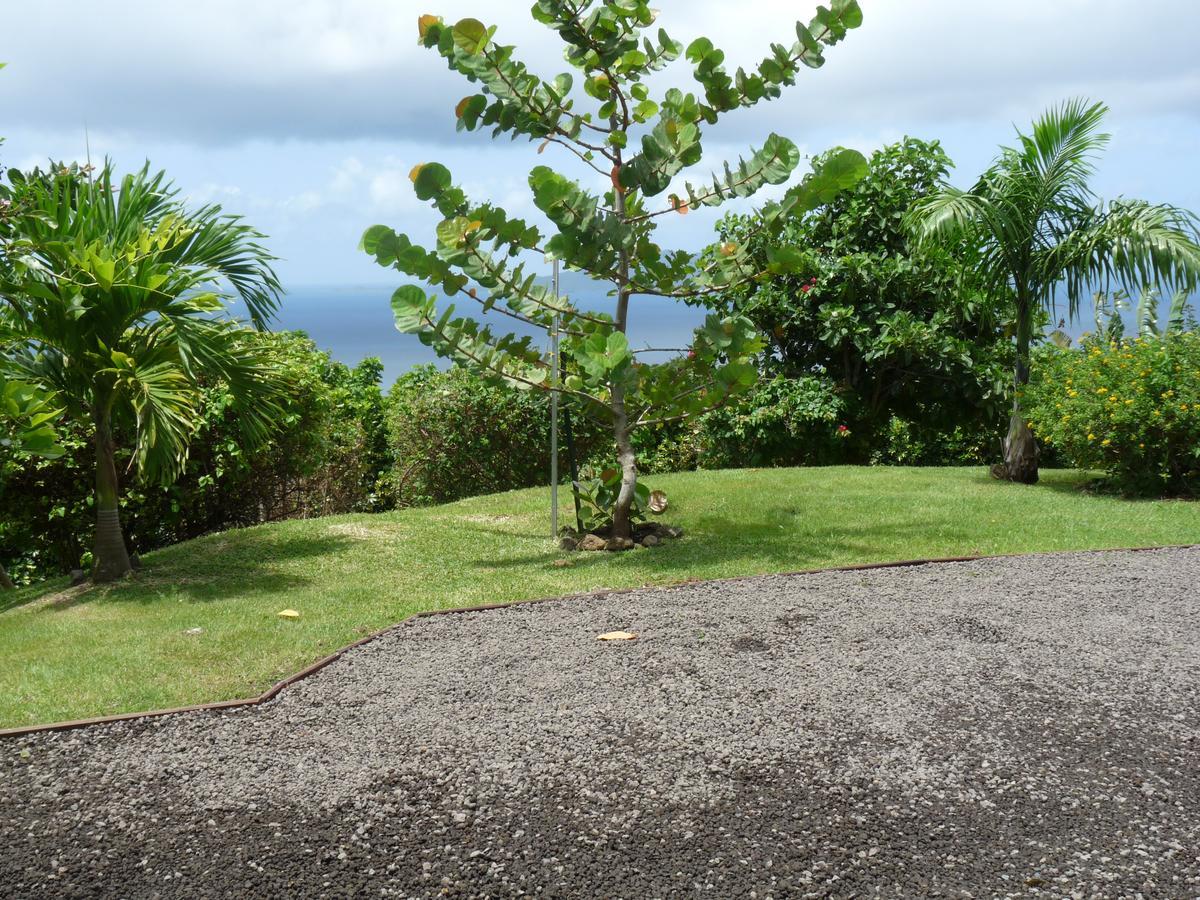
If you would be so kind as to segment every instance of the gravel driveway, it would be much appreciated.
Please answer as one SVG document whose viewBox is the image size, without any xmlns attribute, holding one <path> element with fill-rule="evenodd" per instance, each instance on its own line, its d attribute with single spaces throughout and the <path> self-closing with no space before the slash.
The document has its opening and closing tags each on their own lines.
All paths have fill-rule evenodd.
<svg viewBox="0 0 1200 900">
<path fill-rule="evenodd" d="M 897 896 L 1200 897 L 1200 549 L 1130 553 L 1075 554 L 701 584 L 421 620 L 366 645 L 262 707 L 223 713 L 189 714 L 0 742 L 0 897 L 589 896 L 637 898 L 701 895 L 716 897 Z M 636 642 L 600 643 L 598 633 L 636 631 Z"/>
</svg>

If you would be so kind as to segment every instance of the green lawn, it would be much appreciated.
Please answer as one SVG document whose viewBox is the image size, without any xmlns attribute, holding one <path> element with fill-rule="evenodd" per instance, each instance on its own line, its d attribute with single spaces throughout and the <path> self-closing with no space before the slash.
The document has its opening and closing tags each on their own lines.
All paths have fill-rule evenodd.
<svg viewBox="0 0 1200 900">
<path fill-rule="evenodd" d="M 340 646 L 420 610 L 541 597 L 582 591 L 900 559 L 1200 542 L 1200 504 L 1177 502 L 1133 502 L 1082 493 L 1080 473 L 1046 472 L 1041 485 L 1025 487 L 994 482 L 980 469 L 834 469 L 703 472 L 648 478 L 652 486 L 667 490 L 672 507 L 664 519 L 687 528 L 687 538 L 660 548 L 620 554 L 577 554 L 570 569 L 552 565 L 564 556 L 547 537 L 548 491 L 523 491 L 468 500 L 441 507 L 293 522 L 215 535 L 151 554 L 136 579 L 116 587 L 71 592 L 61 582 L 23 590 L 0 606 L 0 728 L 249 696 Z M 275 613 L 288 607 L 302 612 L 299 620 L 281 620 Z"/>
</svg>

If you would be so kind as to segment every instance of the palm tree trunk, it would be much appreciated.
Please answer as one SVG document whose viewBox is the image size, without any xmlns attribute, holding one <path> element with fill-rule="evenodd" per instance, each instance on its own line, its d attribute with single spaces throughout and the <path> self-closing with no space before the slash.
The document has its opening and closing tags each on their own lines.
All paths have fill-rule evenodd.
<svg viewBox="0 0 1200 900">
<path fill-rule="evenodd" d="M 6 571 L 2 563 L 0 563 L 0 590 L 15 590 L 15 585 Z"/>
<path fill-rule="evenodd" d="M 94 411 L 96 463 L 96 503 L 97 517 L 94 546 L 93 580 L 98 583 L 114 581 L 130 573 L 132 569 L 119 517 L 119 482 L 115 462 L 115 450 L 111 433 L 111 404 L 107 398 L 98 398 Z"/>
<path fill-rule="evenodd" d="M 1014 403 L 1008 433 L 1003 445 L 1004 455 L 1003 474 L 1007 480 L 1024 484 L 1035 484 L 1039 481 L 1038 460 L 1040 453 L 1037 442 L 1024 417 L 1022 406 L 1022 395 L 1030 380 L 1030 348 L 1032 336 L 1032 310 L 1028 297 L 1023 296 L 1018 299 L 1017 347 L 1014 377 Z"/>
</svg>

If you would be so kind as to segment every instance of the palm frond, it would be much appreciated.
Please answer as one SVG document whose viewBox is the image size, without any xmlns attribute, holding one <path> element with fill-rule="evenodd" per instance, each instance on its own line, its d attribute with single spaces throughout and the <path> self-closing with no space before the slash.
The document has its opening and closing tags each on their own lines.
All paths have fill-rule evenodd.
<svg viewBox="0 0 1200 900">
<path fill-rule="evenodd" d="M 262 328 L 277 308 L 280 286 L 258 232 L 213 204 L 189 211 L 163 172 L 151 173 L 148 166 L 117 180 L 108 161 L 92 178 L 77 168 L 57 166 L 16 177 L 11 191 L 20 192 L 20 213 L 11 227 L 23 237 L 27 260 L 1 267 L 13 277 L 0 286 L 0 296 L 15 290 L 15 311 L 4 320 L 17 345 L 5 353 L 23 374 L 60 392 L 78 419 L 89 417 L 94 400 L 114 395 L 133 411 L 138 427 L 135 463 L 148 478 L 170 479 L 184 462 L 202 381 L 224 379 L 244 407 L 240 418 L 249 440 L 261 440 L 270 430 L 280 388 L 277 371 L 239 336 L 237 324 L 213 319 L 227 304 L 229 286 L 244 300 L 255 324 Z"/>
<path fill-rule="evenodd" d="M 1200 282 L 1200 230 L 1195 215 L 1179 208 L 1140 201 L 1119 200 L 1097 209 L 1092 218 L 1064 236 L 1047 260 L 1047 274 L 1058 272 L 1072 290 L 1083 284 L 1116 284 L 1133 293 L 1154 285 L 1191 292 Z"/>
<path fill-rule="evenodd" d="M 1184 331 L 1188 324 L 1189 300 L 1189 293 L 1181 289 L 1173 295 L 1169 308 L 1167 330 L 1168 334 L 1176 334 Z"/>
<path fill-rule="evenodd" d="M 1101 103 L 1091 103 L 1081 98 L 1075 98 L 1045 112 L 1035 122 L 1030 135 L 1019 133 L 1021 162 L 1025 169 L 1036 176 L 1042 187 L 1043 204 L 1048 206 L 1069 194 L 1091 197 L 1087 182 L 1095 171 L 1095 159 L 1107 146 L 1112 136 L 1098 131 L 1109 108 Z"/>
</svg>

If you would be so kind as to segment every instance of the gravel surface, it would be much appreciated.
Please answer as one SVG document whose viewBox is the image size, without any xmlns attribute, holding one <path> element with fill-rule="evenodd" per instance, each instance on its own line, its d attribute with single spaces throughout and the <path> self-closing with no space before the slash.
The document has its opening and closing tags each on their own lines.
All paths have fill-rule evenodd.
<svg viewBox="0 0 1200 900">
<path fill-rule="evenodd" d="M 188 714 L 0 742 L 0 897 L 589 896 L 637 898 L 699 895 L 718 897 L 897 896 L 1200 897 L 1200 549 L 1049 556 L 710 583 L 420 620 L 363 647 L 262 707 L 229 712 Z M 596 635 L 621 629 L 639 634 L 633 642 L 598 643 Z"/>
</svg>

